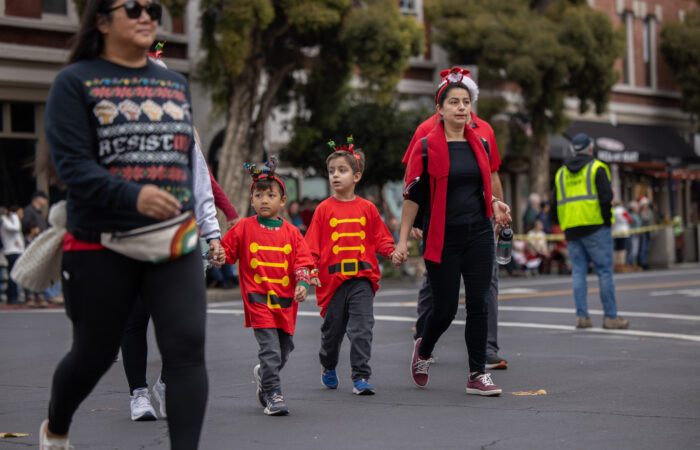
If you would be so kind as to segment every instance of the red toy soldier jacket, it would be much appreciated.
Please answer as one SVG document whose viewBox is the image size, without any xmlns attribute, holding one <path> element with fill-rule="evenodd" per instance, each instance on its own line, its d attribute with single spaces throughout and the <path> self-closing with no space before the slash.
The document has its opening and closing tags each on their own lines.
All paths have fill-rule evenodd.
<svg viewBox="0 0 700 450">
<path fill-rule="evenodd" d="M 294 293 L 297 284 L 295 274 L 297 269 L 313 267 L 313 261 L 307 245 L 298 229 L 283 219 L 280 228 L 271 229 L 261 224 L 256 216 L 241 219 L 224 237 L 222 243 L 226 253 L 226 261 L 230 264 L 240 259 L 239 269 L 241 290 L 244 302 L 245 326 L 256 328 L 277 328 L 294 335 L 298 305 L 294 298 Z"/>
<path fill-rule="evenodd" d="M 388 258 L 394 250 L 394 240 L 374 204 L 358 196 L 353 201 L 341 201 L 331 196 L 321 203 L 315 211 L 305 238 L 318 269 L 321 286 L 316 288 L 317 303 L 321 308 L 321 315 L 324 316 L 328 305 L 337 288 L 346 280 L 359 277 L 365 277 L 371 280 L 375 293 L 379 286 L 378 282 L 381 276 L 375 252 Z"/>
</svg>

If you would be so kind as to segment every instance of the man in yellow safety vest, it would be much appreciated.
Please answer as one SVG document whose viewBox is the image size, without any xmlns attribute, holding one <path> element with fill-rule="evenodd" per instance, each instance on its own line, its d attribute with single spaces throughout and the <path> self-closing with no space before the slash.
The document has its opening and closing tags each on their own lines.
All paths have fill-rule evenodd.
<svg viewBox="0 0 700 450">
<path fill-rule="evenodd" d="M 558 221 L 565 234 L 571 259 L 574 296 L 577 317 L 576 328 L 589 328 L 593 326 L 588 314 L 587 299 L 587 272 L 591 260 L 599 278 L 600 296 L 604 311 L 603 328 L 612 329 L 628 329 L 629 323 L 617 314 L 613 273 L 613 241 L 611 231 L 611 224 L 614 220 L 612 213 L 612 202 L 613 196 L 610 181 L 610 171 L 606 164 L 593 157 L 593 141 L 588 135 L 581 133 L 572 138 L 570 148 L 573 154 L 557 172 L 555 178 L 556 193 L 555 198 Z"/>
</svg>

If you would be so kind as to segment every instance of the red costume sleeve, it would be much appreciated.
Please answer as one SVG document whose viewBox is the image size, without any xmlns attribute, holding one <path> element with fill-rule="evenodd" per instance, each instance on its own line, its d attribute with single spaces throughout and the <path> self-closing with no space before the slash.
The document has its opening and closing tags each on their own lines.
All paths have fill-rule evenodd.
<svg viewBox="0 0 700 450">
<path fill-rule="evenodd" d="M 314 266 L 315 268 L 314 261 L 309 248 L 304 238 L 301 234 L 296 227 L 294 227 L 296 231 L 295 236 L 295 242 L 294 247 L 296 250 L 296 258 L 294 262 L 294 266 L 295 270 L 299 268 L 304 268 L 312 269 Z"/>
<path fill-rule="evenodd" d="M 235 219 L 239 216 L 235 209 L 222 189 L 215 179 L 211 171 L 209 171 L 213 195 L 214 197 L 215 206 L 222 210 L 224 212 L 225 216 L 228 221 Z"/>
</svg>

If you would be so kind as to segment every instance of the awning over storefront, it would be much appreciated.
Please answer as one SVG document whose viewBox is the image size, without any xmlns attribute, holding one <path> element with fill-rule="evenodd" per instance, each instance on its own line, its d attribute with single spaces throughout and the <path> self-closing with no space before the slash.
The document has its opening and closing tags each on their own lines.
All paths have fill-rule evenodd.
<svg viewBox="0 0 700 450">
<path fill-rule="evenodd" d="M 578 133 L 585 133 L 594 139 L 596 156 L 601 160 L 607 162 L 635 164 L 641 162 L 658 162 L 674 166 L 700 163 L 700 156 L 696 155 L 692 147 L 672 127 L 644 125 L 620 124 L 615 126 L 604 122 L 574 121 L 563 133 L 564 138 L 569 140 Z M 560 152 L 561 142 L 555 141 L 559 145 L 551 146 L 553 151 L 552 156 L 556 158 Z M 565 150 L 564 156 L 568 156 Z"/>
</svg>

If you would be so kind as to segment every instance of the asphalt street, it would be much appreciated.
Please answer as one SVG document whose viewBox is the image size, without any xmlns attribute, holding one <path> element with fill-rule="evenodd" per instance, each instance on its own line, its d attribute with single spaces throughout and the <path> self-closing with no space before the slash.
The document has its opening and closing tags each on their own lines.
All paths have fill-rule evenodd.
<svg viewBox="0 0 700 450">
<path fill-rule="evenodd" d="M 257 346 L 251 330 L 245 329 L 238 292 L 218 293 L 231 300 L 210 303 L 207 336 L 207 362 L 210 384 L 209 400 L 200 449 L 559 449 L 677 449 L 700 448 L 700 266 L 616 275 L 618 309 L 631 323 L 630 330 L 604 331 L 595 276 L 589 278 L 589 303 L 594 329 L 576 331 L 570 278 L 565 276 L 501 280 L 499 343 L 510 368 L 493 372 L 494 381 L 504 390 L 502 396 L 490 398 L 464 394 L 467 373 L 464 337 L 464 308 L 436 346 L 437 363 L 431 367 L 429 386 L 417 389 L 408 376 L 417 289 L 416 283 L 386 283 L 375 299 L 376 321 L 371 366 L 377 395 L 359 397 L 352 394 L 347 339 L 341 353 L 339 390 L 322 388 L 318 358 L 321 320 L 313 297 L 301 306 L 295 339 L 296 348 L 282 374 L 283 389 L 292 413 L 286 417 L 266 417 L 257 402 L 251 368 L 256 364 Z M 61 309 L 0 311 L 0 432 L 29 433 L 26 437 L 0 438 L 1 449 L 38 448 L 37 430 L 46 413 L 52 371 L 70 344 L 70 324 Z M 166 421 L 132 423 L 129 414 L 129 395 L 121 362 L 109 371 L 75 414 L 70 438 L 76 449 L 168 449 Z M 154 337 L 151 332 L 148 380 L 154 383 L 160 368 Z M 545 390 L 547 395 L 513 395 L 518 392 Z"/>
</svg>

